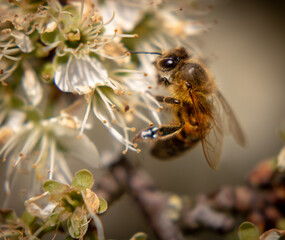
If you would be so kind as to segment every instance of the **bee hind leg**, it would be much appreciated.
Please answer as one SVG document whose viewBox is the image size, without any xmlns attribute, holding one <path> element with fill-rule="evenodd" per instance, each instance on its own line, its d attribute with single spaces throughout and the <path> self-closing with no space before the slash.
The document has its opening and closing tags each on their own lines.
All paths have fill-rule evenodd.
<svg viewBox="0 0 285 240">
<path fill-rule="evenodd" d="M 134 137 L 133 142 L 137 141 L 138 140 L 151 140 L 166 139 L 171 137 L 179 133 L 182 129 L 182 125 L 178 125 L 180 126 L 162 126 L 158 127 L 156 126 L 144 129 L 145 130 L 142 130 Z"/>
</svg>

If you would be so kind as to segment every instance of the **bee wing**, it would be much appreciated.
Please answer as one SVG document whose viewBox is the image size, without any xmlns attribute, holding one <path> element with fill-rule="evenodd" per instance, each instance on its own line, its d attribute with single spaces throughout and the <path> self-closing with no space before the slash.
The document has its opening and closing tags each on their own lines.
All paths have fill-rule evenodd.
<svg viewBox="0 0 285 240">
<path fill-rule="evenodd" d="M 211 120 L 208 132 L 205 136 L 204 135 L 201 139 L 202 146 L 205 157 L 209 165 L 212 169 L 217 170 L 220 162 L 220 158 L 222 150 L 224 132 L 223 123 L 220 115 L 217 108 L 213 104 L 211 111 L 212 120 Z"/>
<path fill-rule="evenodd" d="M 222 149 L 223 141 L 223 137 L 225 132 L 229 132 L 233 136 L 235 140 L 239 145 L 244 146 L 245 144 L 245 138 L 242 130 L 231 108 L 225 99 L 219 91 L 216 91 L 211 97 L 210 101 L 211 107 L 211 114 L 212 120 L 208 132 L 201 140 L 204 154 L 208 163 L 212 169 L 217 169 L 220 161 L 220 157 Z"/>
<path fill-rule="evenodd" d="M 225 98 L 223 96 L 218 90 L 216 93 L 216 95 L 217 99 L 221 106 L 221 108 L 223 111 L 226 119 L 223 121 L 227 123 L 227 130 L 234 138 L 237 143 L 241 146 L 245 146 L 246 142 L 245 137 L 243 133 L 242 129 L 237 120 L 237 119 L 230 106 L 227 102 Z"/>
<path fill-rule="evenodd" d="M 201 100 L 199 95 L 190 91 L 189 93 L 192 100 L 194 110 L 196 118 L 200 131 L 200 137 L 205 157 L 210 167 L 215 170 L 217 169 L 219 165 L 222 148 L 224 131 L 221 115 L 219 111 L 219 107 L 215 106 L 217 102 L 216 99 L 215 94 L 205 101 L 205 99 Z"/>
<path fill-rule="evenodd" d="M 199 101 L 192 93 L 190 95 L 194 104 L 193 104 L 197 120 L 201 130 L 201 142 L 205 157 L 208 163 L 211 168 L 216 170 L 219 165 L 223 142 L 223 137 L 225 132 L 228 132 L 233 135 L 234 138 L 239 145 L 244 146 L 245 144 L 245 138 L 240 126 L 234 114 L 229 105 L 225 99 L 219 91 L 216 91 L 208 100 L 208 105 L 202 105 L 203 101 Z M 209 125 L 207 127 L 203 126 L 206 121 Z M 203 128 L 207 129 L 207 133 L 203 133 Z M 210 122 L 207 118 L 209 117 L 211 118 Z M 198 114 L 203 113 L 205 114 Z"/>
</svg>

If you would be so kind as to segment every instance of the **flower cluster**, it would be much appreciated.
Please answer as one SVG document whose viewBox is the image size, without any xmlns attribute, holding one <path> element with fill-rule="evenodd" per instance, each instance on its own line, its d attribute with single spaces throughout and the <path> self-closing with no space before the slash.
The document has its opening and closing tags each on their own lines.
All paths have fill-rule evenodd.
<svg viewBox="0 0 285 240">
<path fill-rule="evenodd" d="M 102 198 L 98 197 L 96 193 L 91 190 L 94 183 L 93 175 L 86 169 L 77 172 L 73 177 L 71 185 L 63 184 L 60 182 L 53 180 L 45 181 L 42 187 L 45 192 L 39 196 L 33 197 L 25 201 L 26 210 L 20 218 L 11 210 L 0 210 L 1 229 L 1 233 L 4 239 L 40 239 L 44 232 L 50 232 L 54 231 L 56 236 L 57 228 L 64 228 L 67 233 L 73 238 L 81 240 L 86 233 L 88 228 L 88 222 L 93 219 L 97 233 L 96 239 L 100 240 L 104 240 L 104 233 L 102 224 L 98 215 L 104 213 L 108 207 L 107 202 Z"/>
<path fill-rule="evenodd" d="M 103 228 L 97 214 L 101 214 L 107 210 L 107 204 L 105 200 L 97 196 L 91 189 L 94 183 L 93 175 L 87 170 L 80 170 L 75 175 L 70 186 L 53 180 L 49 180 L 44 183 L 43 186 L 45 193 L 39 196 L 31 198 L 25 202 L 27 211 L 33 216 L 35 216 L 41 219 L 45 222 L 42 227 L 37 230 L 32 236 L 36 236 L 45 228 L 57 225 L 61 222 L 67 221 L 68 231 L 73 238 L 82 238 L 85 234 L 88 228 L 88 222 L 90 218 L 93 218 L 98 234 L 98 239 L 104 239 Z"/>
<path fill-rule="evenodd" d="M 140 152 L 132 138 L 140 125 L 149 126 L 161 124 L 159 112 L 162 108 L 156 98 L 156 73 L 152 64 L 153 56 L 147 55 L 131 56 L 130 51 L 160 51 L 183 45 L 190 48 L 190 37 L 207 30 L 209 27 L 190 17 L 207 11 L 198 9 L 198 4 L 193 1 L 143 0 L 102 1 L 92 0 L 69 0 L 65 1 L 55 0 L 11 0 L 0 2 L 0 158 L 6 167 L 4 184 L 7 195 L 5 203 L 9 205 L 13 190 L 26 185 L 26 207 L 30 214 L 39 218 L 44 222 L 43 227 L 30 234 L 32 238 L 38 235 L 44 228 L 53 226 L 60 222 L 67 222 L 69 234 L 75 238 L 80 238 L 85 234 L 90 218 L 96 223 L 99 239 L 103 239 L 103 231 L 96 214 L 100 213 L 106 204 L 90 189 L 93 183 L 81 188 L 79 182 L 88 183 L 89 172 L 79 172 L 72 181 L 71 159 L 81 160 L 92 167 L 104 167 L 116 160 L 119 153 L 126 154 L 128 150 Z M 117 141 L 109 141 L 104 151 L 98 147 L 103 140 L 99 133 L 98 119 L 107 130 L 103 139 L 113 136 Z M 85 133 L 90 128 L 95 136 L 92 141 Z M 37 197 L 32 197 L 41 194 L 43 182 L 45 193 Z M 39 207 L 38 202 L 44 202 L 46 206 Z M 139 238 L 142 234 L 138 234 L 134 239 Z M 80 178 L 82 174 L 86 177 Z"/>
<path fill-rule="evenodd" d="M 120 152 L 127 153 L 128 150 L 140 151 L 130 138 L 142 121 L 146 125 L 161 124 L 159 111 L 161 107 L 154 97 L 156 78 L 154 69 L 151 65 L 152 60 L 149 55 L 141 56 L 131 56 L 129 51 L 138 50 L 149 51 L 167 49 L 189 42 L 188 38 L 209 28 L 197 20 L 190 20 L 191 13 L 202 14 L 194 2 L 177 1 L 175 7 L 171 1 L 150 1 L 146 0 L 134 1 L 100 1 L 84 0 L 80 1 L 38 0 L 12 0 L 0 2 L 0 150 L 0 157 L 6 165 L 6 179 L 5 184 L 6 192 L 10 194 L 20 172 L 27 173 L 31 176 L 28 192 L 28 196 L 40 193 L 41 183 L 47 179 L 54 179 L 70 184 L 69 156 L 72 155 L 94 167 L 106 166 Z M 98 119 L 106 128 L 125 148 L 115 147 L 102 154 L 83 131 L 92 128 L 91 120 Z"/>
</svg>

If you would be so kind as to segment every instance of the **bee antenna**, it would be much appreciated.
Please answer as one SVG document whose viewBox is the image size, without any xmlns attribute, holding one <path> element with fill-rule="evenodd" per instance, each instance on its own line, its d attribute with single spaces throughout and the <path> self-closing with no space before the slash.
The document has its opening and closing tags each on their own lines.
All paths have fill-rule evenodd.
<svg viewBox="0 0 285 240">
<path fill-rule="evenodd" d="M 133 51 L 129 51 L 130 53 L 135 54 L 149 54 L 162 55 L 160 52 L 141 52 Z"/>
</svg>

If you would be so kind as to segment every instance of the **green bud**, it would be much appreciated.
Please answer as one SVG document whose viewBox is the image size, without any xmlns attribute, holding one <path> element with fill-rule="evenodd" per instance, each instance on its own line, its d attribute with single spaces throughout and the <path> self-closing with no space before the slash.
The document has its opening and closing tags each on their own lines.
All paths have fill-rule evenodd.
<svg viewBox="0 0 285 240">
<path fill-rule="evenodd" d="M 88 169 L 84 169 L 79 171 L 75 174 L 71 187 L 79 188 L 77 189 L 82 190 L 86 190 L 88 188 L 92 188 L 93 184 L 94 184 L 94 180 L 93 176 L 90 171 L 86 170 Z"/>
<path fill-rule="evenodd" d="M 241 224 L 238 231 L 238 235 L 240 240 L 258 240 L 260 235 L 258 230 L 257 227 L 253 224 L 249 222 L 245 222 Z"/>
</svg>

